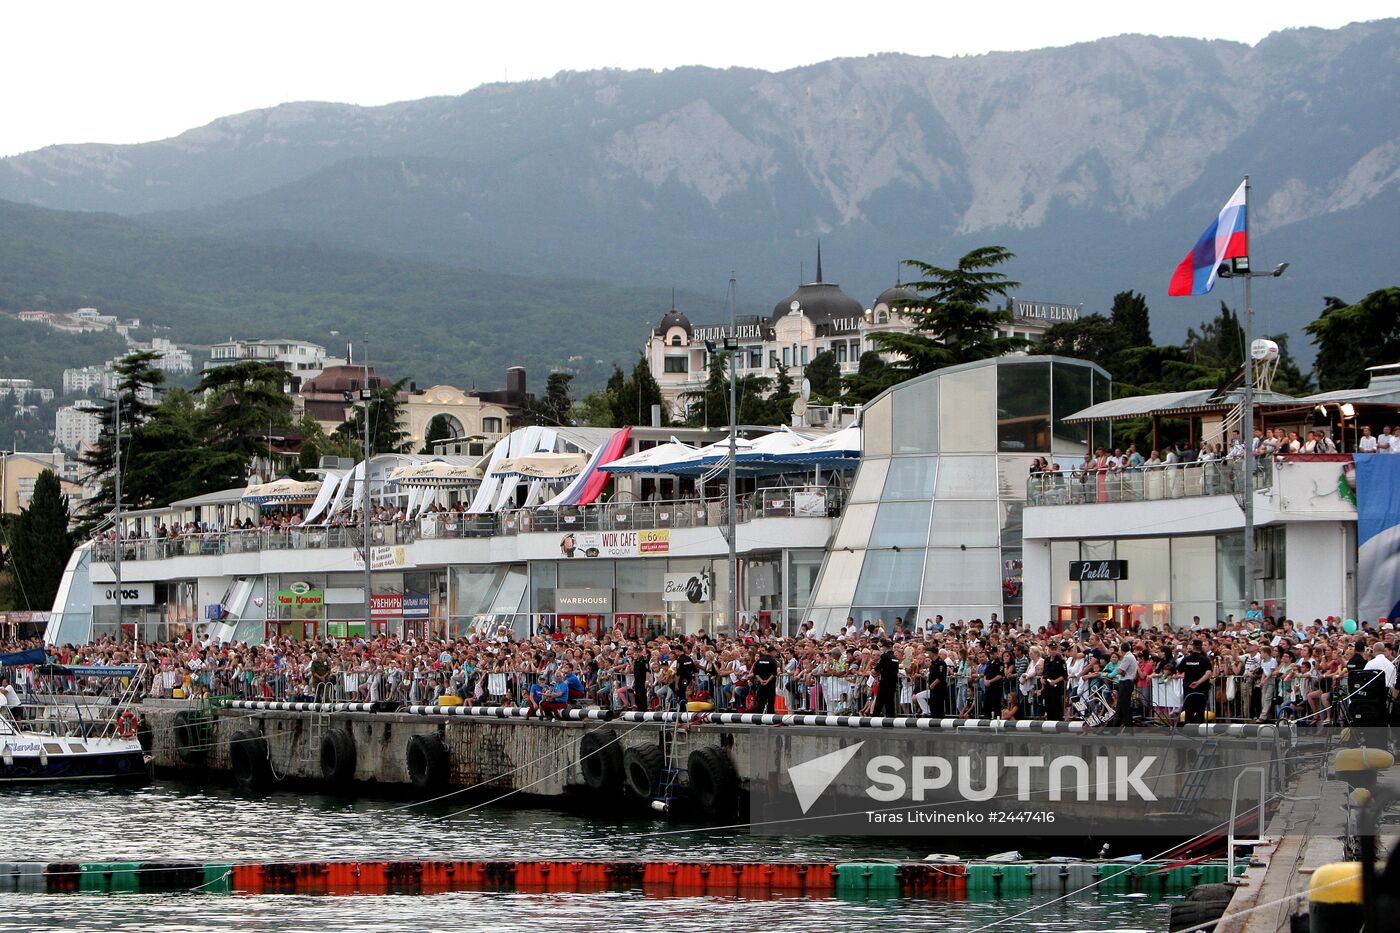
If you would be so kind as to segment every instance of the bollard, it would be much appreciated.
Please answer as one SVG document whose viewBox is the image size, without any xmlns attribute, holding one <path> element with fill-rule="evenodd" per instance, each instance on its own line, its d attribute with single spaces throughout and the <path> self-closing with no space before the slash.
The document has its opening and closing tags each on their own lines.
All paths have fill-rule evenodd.
<svg viewBox="0 0 1400 933">
<path fill-rule="evenodd" d="M 1309 930 L 1313 933 L 1353 933 L 1362 927 L 1364 913 L 1360 862 L 1339 862 L 1322 865 L 1314 872 L 1309 887 L 1308 896 L 1310 912 Z"/>
</svg>

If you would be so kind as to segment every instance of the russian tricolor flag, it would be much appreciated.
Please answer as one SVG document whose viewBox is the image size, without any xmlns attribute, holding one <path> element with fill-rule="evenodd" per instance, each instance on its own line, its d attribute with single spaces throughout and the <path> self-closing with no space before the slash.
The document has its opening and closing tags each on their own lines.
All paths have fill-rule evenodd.
<svg viewBox="0 0 1400 933">
<path fill-rule="evenodd" d="M 1203 295 L 1210 292 L 1216 280 L 1218 265 L 1229 259 L 1248 256 L 1246 209 L 1248 180 L 1239 187 L 1174 272 L 1169 287 L 1169 296 Z"/>
</svg>

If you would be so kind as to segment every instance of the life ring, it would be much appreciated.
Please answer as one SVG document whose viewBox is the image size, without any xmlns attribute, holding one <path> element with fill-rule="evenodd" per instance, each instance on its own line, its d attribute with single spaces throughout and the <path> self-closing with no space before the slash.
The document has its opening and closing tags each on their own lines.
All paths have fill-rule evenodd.
<svg viewBox="0 0 1400 933">
<path fill-rule="evenodd" d="M 320 744 L 319 755 L 321 772 L 324 779 L 333 784 L 348 783 L 354 779 L 357 763 L 357 751 L 353 737 L 348 730 L 341 728 L 332 728 L 325 733 Z"/>
<path fill-rule="evenodd" d="M 739 778 L 734 765 L 724 750 L 714 745 L 695 750 L 689 756 L 687 762 L 688 787 L 691 797 L 702 810 L 711 815 L 724 815 L 734 812 L 737 802 L 739 787 Z"/>
<path fill-rule="evenodd" d="M 584 782 L 591 791 L 602 793 L 618 793 L 621 789 L 623 773 L 623 753 L 615 733 L 609 729 L 585 733 L 579 743 L 579 764 Z"/>
<path fill-rule="evenodd" d="M 426 792 L 434 791 L 446 785 L 450 772 L 450 758 L 446 747 L 441 738 L 436 735 L 413 735 L 407 743 L 406 761 L 408 773 L 416 789 Z"/>
<path fill-rule="evenodd" d="M 140 725 L 139 717 L 133 710 L 124 710 L 117 717 L 115 726 L 116 734 L 122 739 L 130 739 L 136 736 Z"/>
<path fill-rule="evenodd" d="M 665 765 L 665 756 L 659 745 L 643 745 L 626 748 L 623 757 L 624 774 L 627 788 L 636 796 L 645 800 L 651 800 L 659 794 Z"/>
</svg>

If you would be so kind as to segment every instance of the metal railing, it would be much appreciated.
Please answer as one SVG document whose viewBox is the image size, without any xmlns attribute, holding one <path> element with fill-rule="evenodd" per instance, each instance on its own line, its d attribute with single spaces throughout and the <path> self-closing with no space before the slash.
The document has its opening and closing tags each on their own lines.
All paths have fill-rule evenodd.
<svg viewBox="0 0 1400 933">
<path fill-rule="evenodd" d="M 501 513 L 501 533 L 508 534 L 539 532 L 617 531 L 636 529 L 715 527 L 726 525 L 728 519 L 726 499 L 721 498 L 616 502 L 578 507 L 520 509 Z M 760 518 L 789 517 L 831 517 L 839 514 L 844 499 L 842 489 L 820 487 L 765 488 L 741 499 L 736 505 L 736 522 L 743 523 Z"/>
<path fill-rule="evenodd" d="M 172 537 L 128 538 L 121 541 L 102 539 L 93 542 L 93 561 L 110 563 L 120 545 L 123 561 L 159 560 L 176 557 L 253 553 L 262 551 L 346 548 L 360 548 L 364 542 L 363 528 L 355 526 L 299 526 L 288 528 L 262 528 L 222 532 L 187 533 Z M 371 546 L 409 544 L 418 538 L 416 525 L 407 523 L 376 523 L 371 526 Z"/>
<path fill-rule="evenodd" d="M 710 527 L 721 527 L 729 520 L 724 498 L 647 502 L 614 502 L 556 508 L 519 509 L 476 515 L 460 512 L 434 512 L 406 522 L 372 524 L 371 545 L 405 545 L 421 539 L 477 538 L 528 533 Z M 363 544 L 363 530 L 356 525 L 338 526 L 300 526 L 186 534 L 171 537 L 129 538 L 119 542 L 104 538 L 93 542 L 93 561 L 112 562 L 120 545 L 123 561 L 161 560 L 174 557 L 250 553 L 264 551 L 357 548 Z M 835 517 L 844 503 L 843 488 L 812 487 L 761 489 L 739 501 L 735 520 L 741 524 L 760 518 L 795 517 Z"/>
<path fill-rule="evenodd" d="M 1238 460 L 1210 460 L 1170 464 L 1158 464 L 1112 470 L 1075 467 L 1063 472 L 1035 473 L 1027 479 L 1027 506 L 1043 506 L 1155 501 L 1222 495 L 1242 496 L 1244 481 L 1244 464 Z M 1272 486 L 1273 462 L 1268 458 L 1256 459 L 1255 490 Z"/>
</svg>

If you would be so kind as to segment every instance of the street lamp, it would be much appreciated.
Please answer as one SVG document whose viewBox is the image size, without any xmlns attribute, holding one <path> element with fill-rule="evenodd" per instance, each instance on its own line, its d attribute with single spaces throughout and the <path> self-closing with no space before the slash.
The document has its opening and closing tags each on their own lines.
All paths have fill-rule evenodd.
<svg viewBox="0 0 1400 933">
<path fill-rule="evenodd" d="M 1221 264 L 1216 271 L 1220 278 L 1243 278 L 1245 283 L 1244 390 L 1242 401 L 1241 430 L 1245 461 L 1242 503 L 1244 518 L 1244 601 L 1246 609 L 1255 601 L 1254 582 L 1255 558 L 1253 496 L 1255 463 L 1253 437 L 1254 429 L 1253 405 L 1254 395 L 1252 316 L 1252 282 L 1253 278 L 1280 277 L 1289 266 L 1289 262 L 1281 262 L 1270 272 L 1255 272 L 1251 270 L 1249 256 L 1240 256 Z"/>
</svg>

